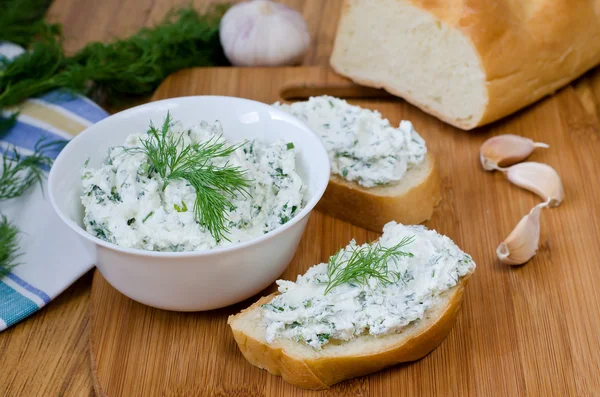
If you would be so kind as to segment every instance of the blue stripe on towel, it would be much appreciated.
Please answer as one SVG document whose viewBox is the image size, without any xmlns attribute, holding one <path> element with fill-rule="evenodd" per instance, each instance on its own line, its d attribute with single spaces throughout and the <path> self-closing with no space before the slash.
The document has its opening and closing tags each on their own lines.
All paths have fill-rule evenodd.
<svg viewBox="0 0 600 397">
<path fill-rule="evenodd" d="M 11 279 L 12 280 L 17 284 L 29 292 L 30 292 L 36 295 L 42 299 L 46 304 L 50 302 L 50 298 L 47 294 L 31 285 L 17 276 L 13 273 L 7 273 L 6 277 Z"/>
<path fill-rule="evenodd" d="M 3 135 L 1 140 L 17 147 L 33 151 L 37 142 L 39 142 L 42 138 L 48 141 L 64 140 L 64 138 L 47 130 L 25 123 L 21 121 L 17 121 L 16 125 Z M 60 146 L 44 151 L 44 154 L 49 157 L 54 158 L 60 153 Z"/>
<path fill-rule="evenodd" d="M 0 281 L 0 317 L 6 324 L 9 327 L 27 317 L 39 309 L 38 305 L 34 302 L 26 297 L 25 297 L 6 284 Z"/>
<path fill-rule="evenodd" d="M 66 109 L 91 122 L 95 123 L 107 117 L 109 114 L 92 101 L 64 91 L 55 90 L 38 97 L 42 101 L 56 105 Z"/>
</svg>

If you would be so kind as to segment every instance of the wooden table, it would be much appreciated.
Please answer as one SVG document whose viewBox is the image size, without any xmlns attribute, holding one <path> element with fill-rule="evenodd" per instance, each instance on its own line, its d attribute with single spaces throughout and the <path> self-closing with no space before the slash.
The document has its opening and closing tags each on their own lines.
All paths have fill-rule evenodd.
<svg viewBox="0 0 600 397">
<path fill-rule="evenodd" d="M 0 396 L 46 397 L 59 396 L 94 396 L 89 360 L 88 341 L 89 304 L 92 276 L 91 271 L 42 310 L 10 329 L 0 334 Z M 64 46 L 67 52 L 73 53 L 90 41 L 101 41 L 126 36 L 133 33 L 143 26 L 151 25 L 159 21 L 171 7 L 177 4 L 189 4 L 189 0 L 55 0 L 49 11 L 48 20 L 63 23 L 65 37 Z M 277 0 L 302 12 L 308 23 L 312 39 L 311 48 L 304 60 L 305 65 L 327 65 L 332 47 L 340 8 L 342 0 Z M 213 3 L 235 2 L 231 1 L 195 0 L 193 6 L 202 11 Z"/>
<path fill-rule="evenodd" d="M 94 396 L 93 392 L 88 349 L 88 315 L 90 291 L 92 276 L 91 271 L 44 309 L 12 328 L 0 334 L 0 396 Z M 67 52 L 75 51 L 91 40 L 105 40 L 130 34 L 143 25 L 150 25 L 159 20 L 174 3 L 187 4 L 188 0 L 56 0 L 49 11 L 49 20 L 64 23 L 65 45 Z M 326 65 L 332 48 L 341 0 L 282 0 L 287 4 L 302 11 L 308 22 L 312 38 L 311 50 L 304 59 L 305 65 Z M 598 139 L 598 128 L 600 117 L 600 68 L 588 74 L 566 89 L 575 91 L 583 106 L 594 122 L 589 125 L 590 135 Z M 196 0 L 195 5 L 200 11 L 216 1 Z"/>
</svg>

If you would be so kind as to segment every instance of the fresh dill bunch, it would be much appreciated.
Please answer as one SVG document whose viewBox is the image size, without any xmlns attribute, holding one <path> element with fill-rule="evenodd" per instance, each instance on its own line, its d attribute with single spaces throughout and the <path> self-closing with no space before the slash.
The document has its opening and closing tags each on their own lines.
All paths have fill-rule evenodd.
<svg viewBox="0 0 600 397">
<path fill-rule="evenodd" d="M 65 67 L 68 62 L 63 53 L 62 47 L 57 37 L 53 35 L 45 35 L 42 39 L 34 43 L 30 50 L 11 60 L 0 57 L 0 108 L 15 105 L 26 99 L 57 88 L 64 88 L 69 91 L 79 92 L 84 89 L 88 80 L 84 70 L 78 65 L 70 65 L 69 69 Z"/>
<path fill-rule="evenodd" d="M 30 187 L 36 184 L 42 185 L 42 182 L 45 177 L 45 170 L 52 165 L 53 160 L 45 154 L 48 152 L 59 149 L 65 145 L 66 141 L 57 141 L 39 140 L 34 147 L 34 153 L 28 156 L 23 156 L 14 147 L 12 150 L 6 149 L 2 156 L 0 172 L 0 201 L 6 200 L 18 197 L 25 193 Z"/>
<path fill-rule="evenodd" d="M 175 9 L 168 13 L 164 20 L 154 27 L 142 29 L 130 37 L 109 43 L 92 42 L 71 57 L 66 57 L 62 48 L 59 29 L 47 29 L 41 33 L 27 52 L 11 60 L 0 58 L 0 109 L 17 105 L 28 98 L 37 96 L 58 88 L 64 88 L 67 93 L 80 93 L 94 97 L 108 96 L 143 95 L 152 93 L 168 75 L 178 70 L 190 67 L 223 65 L 227 64 L 218 36 L 219 22 L 227 6 L 217 6 L 205 15 L 201 15 L 191 7 Z"/>
<path fill-rule="evenodd" d="M 92 81 L 94 90 L 111 94 L 142 95 L 152 93 L 169 74 L 181 69 L 198 66 L 210 66 L 227 64 L 218 36 L 219 22 L 227 7 L 222 5 L 202 16 L 192 7 L 171 10 L 160 24 L 151 28 L 143 28 L 130 37 L 105 44 L 97 42 L 89 44 L 76 54 L 71 61 L 84 68 L 86 76 Z"/>
<path fill-rule="evenodd" d="M 388 263 L 401 257 L 413 257 L 413 254 L 400 250 L 414 241 L 414 236 L 404 238 L 396 245 L 389 248 L 384 247 L 378 242 L 358 247 L 351 252 L 348 258 L 347 251 L 342 249 L 332 256 L 330 258 L 328 262 L 328 284 L 323 294 L 326 294 L 336 287 L 345 283 L 354 282 L 365 285 L 368 283 L 369 278 L 377 278 L 381 284 L 389 284 L 398 281 L 401 276 L 397 273 L 389 270 Z"/>
<path fill-rule="evenodd" d="M 194 188 L 196 195 L 194 206 L 194 212 L 196 220 L 199 224 L 207 229 L 217 242 L 223 239 L 227 240 L 226 235 L 229 229 L 226 225 L 227 217 L 227 211 L 231 206 L 231 199 L 237 195 L 248 195 L 248 189 L 250 182 L 246 177 L 246 170 L 232 166 L 227 163 L 223 166 L 217 166 L 212 163 L 213 159 L 229 157 L 240 145 L 227 146 L 221 137 L 212 138 L 205 142 L 184 145 L 183 134 L 177 136 L 169 131 L 173 124 L 170 114 L 168 113 L 160 129 L 156 128 L 151 121 L 147 139 L 141 139 L 141 148 L 127 148 L 128 153 L 144 153 L 148 158 L 153 171 L 160 175 L 164 183 L 164 190 L 172 180 L 185 180 Z"/>
<path fill-rule="evenodd" d="M 0 215 L 0 279 L 12 270 L 18 264 L 17 260 L 20 255 L 18 251 L 18 239 L 19 231 L 16 226 L 12 225 L 4 215 Z"/>
<path fill-rule="evenodd" d="M 60 26 L 56 24 L 48 24 L 43 19 L 52 1 L 53 0 L 0 0 L 0 37 L 0 41 L 8 41 L 26 47 L 39 35 L 49 31 L 57 34 L 60 30 Z"/>
</svg>

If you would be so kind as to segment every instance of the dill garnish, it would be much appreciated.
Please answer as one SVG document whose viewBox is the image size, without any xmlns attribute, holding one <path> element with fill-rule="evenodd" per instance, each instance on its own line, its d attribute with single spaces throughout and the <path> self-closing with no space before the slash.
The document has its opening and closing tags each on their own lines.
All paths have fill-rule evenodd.
<svg viewBox="0 0 600 397">
<path fill-rule="evenodd" d="M 3 214 L 0 218 L 0 279 L 8 273 L 18 264 L 17 259 L 20 255 L 18 252 L 18 238 L 19 230 L 14 225 L 10 224 L 7 218 Z"/>
<path fill-rule="evenodd" d="M 414 241 L 414 236 L 403 238 L 398 244 L 393 247 L 389 248 L 384 247 L 378 242 L 358 247 L 350 252 L 342 249 L 334 255 L 330 257 L 328 264 L 328 284 L 324 292 L 326 294 L 336 287 L 345 283 L 354 282 L 361 284 L 367 284 L 369 278 L 376 278 L 382 284 L 389 284 L 397 281 L 401 279 L 402 275 L 388 269 L 388 263 L 400 257 L 413 257 L 413 254 L 400 250 L 404 247 L 410 244 Z"/>
<path fill-rule="evenodd" d="M 194 214 L 197 222 L 208 230 L 218 243 L 223 239 L 227 240 L 226 234 L 229 230 L 226 225 L 227 217 L 227 210 L 232 206 L 231 199 L 237 195 L 248 195 L 247 189 L 250 185 L 250 181 L 246 177 L 246 170 L 227 164 L 220 166 L 214 165 L 212 160 L 230 156 L 241 145 L 227 146 L 221 137 L 214 137 L 201 143 L 193 143 L 186 146 L 183 140 L 183 133 L 178 136 L 169 132 L 173 124 L 170 114 L 168 114 L 159 130 L 151 122 L 147 139 L 141 139 L 141 147 L 125 149 L 131 153 L 143 153 L 148 157 L 152 170 L 158 174 L 163 180 L 163 191 L 172 180 L 185 180 L 194 188 L 196 195 L 194 206 Z"/>
</svg>

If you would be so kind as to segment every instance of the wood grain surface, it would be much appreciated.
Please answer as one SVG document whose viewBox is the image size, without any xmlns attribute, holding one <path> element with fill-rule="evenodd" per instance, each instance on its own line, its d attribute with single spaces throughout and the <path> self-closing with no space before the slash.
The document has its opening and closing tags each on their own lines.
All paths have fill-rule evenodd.
<svg viewBox="0 0 600 397">
<path fill-rule="evenodd" d="M 596 201 L 600 193 L 600 135 L 597 123 L 597 101 L 581 99 L 598 97 L 593 87 L 567 87 L 552 97 L 498 123 L 468 133 L 445 124 L 397 98 L 350 99 L 352 103 L 378 110 L 394 124 L 409 118 L 424 137 L 440 165 L 443 198 L 427 225 L 450 237 L 472 257 L 479 266 L 466 289 L 465 301 L 454 328 L 444 343 L 424 359 L 336 385 L 326 392 L 307 392 L 287 384 L 280 379 L 248 364 L 239 352 L 226 324 L 227 316 L 249 305 L 253 299 L 224 309 L 201 313 L 179 313 L 157 310 L 131 301 L 109 286 L 98 272 L 95 276 L 92 291 L 90 348 L 96 389 L 100 396 L 391 396 L 517 396 L 591 396 L 600 394 L 600 296 L 598 288 L 600 281 L 600 207 Z M 518 268 L 501 265 L 495 257 L 495 248 L 540 198 L 508 183 L 502 174 L 483 172 L 478 161 L 478 148 L 487 137 L 505 133 L 517 134 L 550 144 L 550 149 L 536 151 L 530 159 L 552 165 L 563 178 L 567 199 L 560 207 L 543 211 L 540 250 L 531 262 Z M 180 72 L 165 81 L 154 98 L 199 94 L 222 94 L 251 98 L 269 103 L 280 99 L 281 92 L 329 93 L 328 85 L 351 95 L 350 87 L 324 67 L 272 69 L 198 69 Z M 353 237 L 360 243 L 378 237 L 373 234 L 315 211 L 297 253 L 282 278 L 292 279 L 314 264 L 325 260 Z"/>
<path fill-rule="evenodd" d="M 0 396 L 11 397 L 15 396 L 32 397 L 74 396 L 78 397 L 94 395 L 87 345 L 88 336 L 89 302 L 92 276 L 90 272 L 42 310 L 8 330 L 0 333 Z M 127 36 L 143 26 L 149 26 L 159 21 L 171 6 L 193 4 L 200 12 L 215 3 L 233 3 L 237 1 L 196 0 L 192 2 L 184 0 L 54 0 L 47 16 L 49 20 L 62 23 L 64 28 L 64 45 L 67 52 L 71 54 L 91 41 L 104 41 Z M 306 18 L 311 36 L 311 48 L 302 62 L 306 65 L 326 65 L 330 54 L 342 0 L 277 0 L 298 9 Z"/>
</svg>

